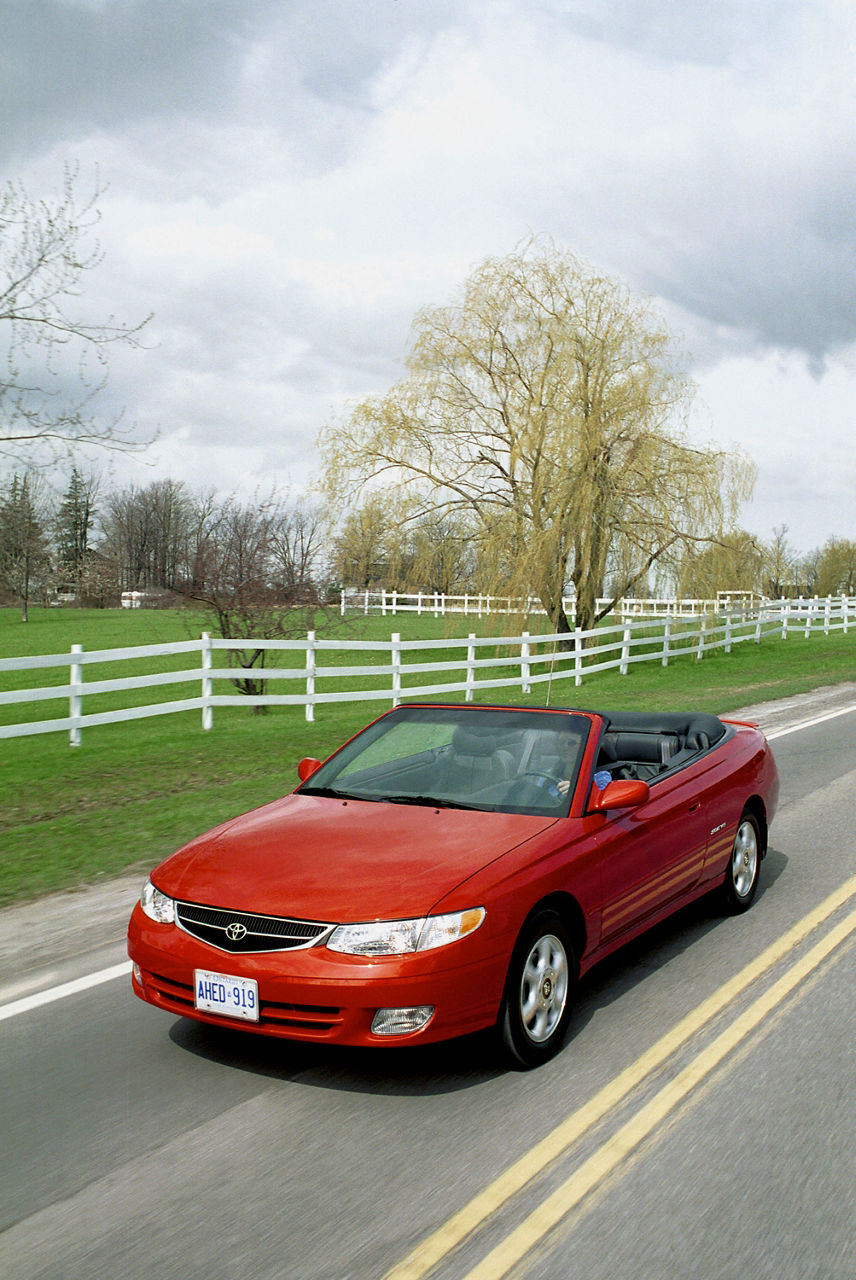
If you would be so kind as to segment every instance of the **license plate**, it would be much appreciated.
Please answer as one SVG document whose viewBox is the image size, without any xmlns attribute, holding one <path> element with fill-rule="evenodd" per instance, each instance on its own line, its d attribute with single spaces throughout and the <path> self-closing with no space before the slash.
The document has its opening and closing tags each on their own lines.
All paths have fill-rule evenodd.
<svg viewBox="0 0 856 1280">
<path fill-rule="evenodd" d="M 259 1021 L 259 1009 L 257 981 L 250 979 L 197 970 L 194 974 L 195 1009 L 249 1021 Z"/>
</svg>

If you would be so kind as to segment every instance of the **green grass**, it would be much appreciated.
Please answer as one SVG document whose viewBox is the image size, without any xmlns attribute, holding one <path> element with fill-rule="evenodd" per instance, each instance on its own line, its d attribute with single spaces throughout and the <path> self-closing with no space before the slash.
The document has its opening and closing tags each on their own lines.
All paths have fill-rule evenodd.
<svg viewBox="0 0 856 1280">
<path fill-rule="evenodd" d="M 197 833 L 234 814 L 278 797 L 296 785 L 295 762 L 305 754 L 322 758 L 387 705 L 386 701 L 319 705 L 314 725 L 306 723 L 303 708 L 276 708 L 262 715 L 246 707 L 215 710 L 213 731 L 203 733 L 199 711 L 84 729 L 82 746 L 71 749 L 63 732 L 0 741 L 0 905 L 33 898 L 50 891 L 81 885 L 134 868 L 142 872 Z M 554 680 L 549 692 L 550 704 L 633 709 L 697 709 L 721 713 L 748 704 L 794 694 L 856 678 L 856 631 L 825 636 L 818 630 L 809 640 L 800 634 L 737 645 L 729 656 L 719 651 L 697 662 L 692 655 L 674 660 L 666 670 L 659 663 L 635 664 L 625 678 L 614 672 L 590 675 L 578 689 L 571 679 Z M 25 627 L 13 610 L 0 610 L 0 656 L 67 652 L 75 642 L 90 650 L 190 638 L 201 630 L 198 619 L 184 612 L 35 610 Z M 407 638 L 436 639 L 473 632 L 498 635 L 504 620 L 404 616 L 352 620 L 342 637 L 386 640 L 394 629 Z M 549 685 L 539 683 L 526 697 L 513 687 L 480 693 L 476 700 L 544 705 Z M 43 673 L 0 674 L 3 689 L 47 683 Z M 428 650 L 419 660 L 449 658 L 440 650 Z M 20 719 L 23 708 L 6 708 L 6 719 Z M 382 661 L 380 653 L 346 661 Z M 35 720 L 50 715 L 39 703 Z"/>
</svg>

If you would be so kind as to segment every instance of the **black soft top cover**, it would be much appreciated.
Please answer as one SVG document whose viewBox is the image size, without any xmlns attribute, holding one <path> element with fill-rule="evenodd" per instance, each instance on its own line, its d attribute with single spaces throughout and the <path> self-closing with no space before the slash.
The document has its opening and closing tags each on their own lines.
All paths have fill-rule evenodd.
<svg viewBox="0 0 856 1280">
<path fill-rule="evenodd" d="M 719 718 L 709 713 L 655 712 L 623 712 L 597 712 L 604 718 L 606 730 L 610 732 L 664 733 L 678 735 L 682 740 L 697 739 L 704 734 L 711 747 L 726 734 L 726 727 Z"/>
</svg>

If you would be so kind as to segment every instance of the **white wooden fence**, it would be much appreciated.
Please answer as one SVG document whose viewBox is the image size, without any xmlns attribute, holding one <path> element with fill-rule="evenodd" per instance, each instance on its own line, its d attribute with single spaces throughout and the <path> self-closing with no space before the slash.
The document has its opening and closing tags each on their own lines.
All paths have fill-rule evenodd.
<svg viewBox="0 0 856 1280">
<path fill-rule="evenodd" d="M 486 594 L 453 595 L 437 592 L 406 593 L 395 590 L 372 590 L 356 588 L 342 588 L 340 592 L 340 610 L 342 617 L 351 612 L 394 616 L 400 613 L 413 613 L 437 617 L 453 614 L 482 617 L 494 614 L 536 616 L 545 612 L 537 597 L 520 598 Z M 628 617 L 694 617 L 704 614 L 726 614 L 745 617 L 773 603 L 753 592 L 719 592 L 715 599 L 626 597 L 619 600 L 612 612 L 624 621 Z M 575 617 L 575 598 L 571 596 L 562 599 L 563 611 L 570 620 Z M 612 603 L 608 598 L 598 598 L 596 606 L 599 611 Z"/>
<path fill-rule="evenodd" d="M 387 701 L 461 693 L 469 702 L 477 691 L 518 686 L 524 694 L 538 684 L 570 679 L 578 687 L 585 677 L 614 668 L 625 676 L 633 664 L 654 661 L 666 666 L 679 655 L 693 655 L 698 661 L 712 651 L 771 636 L 847 632 L 856 615 L 856 598 L 829 598 L 825 600 L 776 602 L 749 619 L 703 615 L 689 621 L 669 614 L 664 619 L 644 621 L 627 618 L 623 623 L 563 636 L 525 633 L 515 637 L 404 640 L 395 632 L 388 641 L 322 640 L 311 631 L 305 639 L 243 641 L 210 637 L 165 644 L 86 652 L 74 644 L 70 653 L 0 659 L 0 682 L 4 673 L 65 669 L 68 677 L 57 684 L 0 691 L 0 739 L 67 730 L 71 745 L 80 745 L 82 728 L 185 711 L 201 711 L 203 729 L 212 728 L 214 708 L 241 706 L 303 706 L 307 721 L 313 721 L 316 706 L 338 702 Z M 180 699 L 136 703 L 85 712 L 83 700 L 146 691 L 180 684 L 193 690 Z M 250 649 L 296 656 L 295 666 L 253 668 L 215 664 L 215 654 L 240 654 Z M 97 679 L 97 667 L 115 668 L 125 663 L 186 657 L 187 661 L 172 669 Z M 8 722 L 6 707 L 60 701 L 68 713 L 48 719 Z M 244 695 L 229 684 L 223 692 L 214 687 L 243 677 L 292 687 L 292 692 Z M 325 663 L 325 654 L 380 654 L 379 662 Z M 448 659 L 437 660 L 437 650 L 450 653 Z"/>
</svg>

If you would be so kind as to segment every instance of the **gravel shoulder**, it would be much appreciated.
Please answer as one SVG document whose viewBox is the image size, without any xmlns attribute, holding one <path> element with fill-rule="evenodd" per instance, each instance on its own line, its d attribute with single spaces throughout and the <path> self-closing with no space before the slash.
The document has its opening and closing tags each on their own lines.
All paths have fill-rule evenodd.
<svg viewBox="0 0 856 1280">
<path fill-rule="evenodd" d="M 140 891 L 143 877 L 137 872 L 76 890 L 49 895 L 37 901 L 0 909 L 0 1002 L 14 999 L 120 962 L 125 956 L 125 936 L 129 916 Z M 856 703 L 856 682 L 821 688 L 810 693 L 726 712 L 727 718 L 748 720 L 757 723 L 767 734 Z"/>
</svg>

